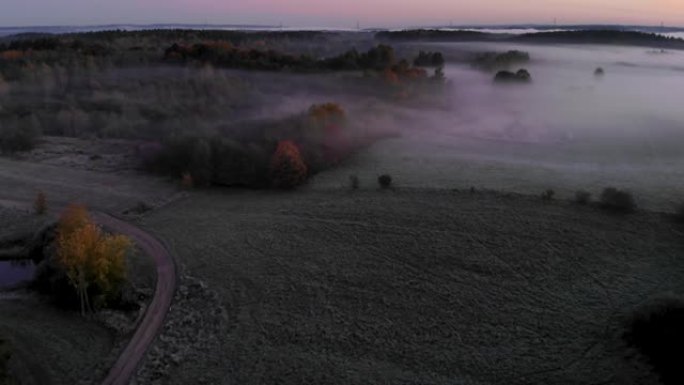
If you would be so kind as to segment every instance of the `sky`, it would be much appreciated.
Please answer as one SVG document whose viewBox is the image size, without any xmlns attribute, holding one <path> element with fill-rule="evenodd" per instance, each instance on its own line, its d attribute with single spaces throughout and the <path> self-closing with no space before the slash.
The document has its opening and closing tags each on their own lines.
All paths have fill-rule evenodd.
<svg viewBox="0 0 684 385">
<path fill-rule="evenodd" d="M 362 27 L 405 27 L 439 25 L 541 23 L 550 25 L 556 19 L 559 24 L 577 24 L 598 23 L 684 26 L 684 0 L 337 0 L 333 1 L 323 0 L 0 0 L 0 26 L 27 26 L 174 23 L 248 24 L 302 27 L 323 27 L 354 28 L 358 21 Z"/>
</svg>

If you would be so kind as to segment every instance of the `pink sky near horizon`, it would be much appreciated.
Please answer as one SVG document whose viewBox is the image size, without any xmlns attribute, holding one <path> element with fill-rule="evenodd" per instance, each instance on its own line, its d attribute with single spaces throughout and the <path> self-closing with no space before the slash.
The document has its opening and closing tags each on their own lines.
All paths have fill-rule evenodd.
<svg viewBox="0 0 684 385">
<path fill-rule="evenodd" d="M 352 27 L 358 20 L 364 26 L 400 26 L 464 24 L 552 23 L 555 18 L 560 24 L 591 23 L 661 24 L 684 26 L 684 0 L 411 0 L 357 0 L 335 1 L 311 0 L 78 0 L 0 0 L 0 26 L 132 23 L 200 23 L 235 24 L 282 24 L 290 26 L 309 26 Z"/>
</svg>

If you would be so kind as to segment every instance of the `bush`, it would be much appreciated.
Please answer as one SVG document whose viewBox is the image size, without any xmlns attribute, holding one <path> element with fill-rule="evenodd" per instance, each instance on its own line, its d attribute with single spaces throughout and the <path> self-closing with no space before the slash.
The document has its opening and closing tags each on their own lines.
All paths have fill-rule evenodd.
<svg viewBox="0 0 684 385">
<path fill-rule="evenodd" d="M 641 306 L 634 311 L 627 323 L 627 329 L 623 337 L 628 344 L 635 348 L 647 358 L 665 385 L 684 384 L 684 368 L 682 364 L 684 360 L 684 299 L 670 296 L 655 299 L 646 304 Z"/>
<path fill-rule="evenodd" d="M 47 209 L 47 202 L 45 194 L 41 191 L 39 191 L 36 196 L 34 203 L 34 210 L 35 214 L 39 215 L 43 215 L 46 213 Z"/>
<path fill-rule="evenodd" d="M 603 76 L 605 73 L 604 69 L 601 67 L 597 67 L 594 73 L 595 76 Z"/>
<path fill-rule="evenodd" d="M 601 207 L 607 210 L 623 213 L 630 213 L 635 211 L 637 207 L 633 195 L 629 192 L 610 187 L 605 189 L 604 189 L 601 195 L 600 200 Z"/>
<path fill-rule="evenodd" d="M 551 189 L 549 189 L 544 192 L 543 192 L 541 196 L 543 201 L 552 201 L 555 195 L 555 191 Z"/>
<path fill-rule="evenodd" d="M 194 179 L 192 175 L 188 172 L 186 172 L 182 174 L 181 181 L 181 187 L 185 189 L 192 189 L 194 186 Z"/>
<path fill-rule="evenodd" d="M 575 193 L 575 202 L 581 205 L 586 205 L 590 203 L 591 201 L 591 193 L 581 190 Z"/>
<path fill-rule="evenodd" d="M 298 147 L 294 142 L 288 140 L 279 142 L 276 150 L 271 160 L 270 175 L 272 185 L 277 188 L 289 189 L 294 188 L 304 183 L 307 179 L 308 169 L 302 158 L 301 154 Z"/>
<path fill-rule="evenodd" d="M 360 185 L 360 181 L 358 176 L 354 175 L 353 175 L 349 177 L 350 183 L 350 185 L 353 190 L 355 190 L 359 189 Z"/>
<path fill-rule="evenodd" d="M 391 187 L 392 182 L 392 178 L 391 176 L 387 174 L 383 174 L 378 177 L 378 182 L 381 188 L 386 189 L 390 187 Z"/>
</svg>

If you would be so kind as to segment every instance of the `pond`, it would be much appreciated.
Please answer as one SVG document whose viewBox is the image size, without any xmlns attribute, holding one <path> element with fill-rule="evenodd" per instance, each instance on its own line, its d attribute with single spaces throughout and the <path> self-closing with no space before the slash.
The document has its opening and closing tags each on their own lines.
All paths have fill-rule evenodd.
<svg viewBox="0 0 684 385">
<path fill-rule="evenodd" d="M 33 278 L 35 270 L 35 264 L 30 260 L 11 260 L 9 261 L 0 261 L 0 289 L 5 288 L 12 287 L 25 282 L 29 281 Z"/>
</svg>

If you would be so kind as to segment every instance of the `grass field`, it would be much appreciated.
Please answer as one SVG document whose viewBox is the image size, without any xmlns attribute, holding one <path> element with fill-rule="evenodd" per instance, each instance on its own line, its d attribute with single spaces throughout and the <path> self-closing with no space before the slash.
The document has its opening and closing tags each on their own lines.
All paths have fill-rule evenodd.
<svg viewBox="0 0 684 385">
<path fill-rule="evenodd" d="M 112 360 L 111 351 L 115 343 L 115 335 L 105 327 L 97 323 L 83 319 L 78 313 L 61 311 L 33 297 L 23 296 L 13 299 L 4 298 L 0 293 L 0 334 L 11 342 L 13 358 L 10 362 L 10 368 L 16 373 L 22 384 L 32 385 L 55 384 L 77 384 L 83 381 L 89 383 L 103 374 L 108 362 Z"/>
<path fill-rule="evenodd" d="M 118 214 L 143 202 L 152 205 L 169 200 L 177 191 L 176 186 L 162 179 L 143 175 L 130 169 L 122 171 L 111 171 L 126 162 L 118 158 L 125 157 L 125 152 L 117 151 L 118 155 L 102 154 L 100 159 L 91 160 L 88 153 L 74 154 L 81 147 L 87 148 L 87 142 L 83 141 L 66 139 L 58 141 L 55 139 L 34 151 L 29 161 L 17 159 L 0 158 L 0 177 L 4 182 L 0 198 L 0 202 L 7 201 L 32 202 L 38 191 L 46 193 L 49 209 L 56 209 L 72 202 L 83 203 L 90 207 Z M 105 147 L 103 143 L 91 142 L 90 147 L 100 149 Z M 67 148 L 62 153 L 59 146 Z M 106 164 L 111 160 L 112 165 Z M 109 145 L 116 146 L 116 142 Z"/>
<path fill-rule="evenodd" d="M 626 217 L 609 215 L 592 207 L 581 207 L 562 202 L 541 203 L 539 198 L 481 192 L 456 192 L 444 190 L 408 189 L 389 191 L 364 190 L 355 192 L 335 190 L 286 193 L 253 192 L 198 192 L 145 218 L 142 225 L 160 236 L 176 253 L 182 272 L 199 278 L 216 293 L 227 315 L 216 345 L 169 366 L 167 381 L 174 384 L 194 383 L 437 384 L 656 384 L 648 369 L 621 343 L 622 317 L 649 296 L 668 291 L 682 292 L 684 233 L 659 214 L 641 213 Z M 200 337 L 205 331 L 200 325 L 195 332 Z M 200 305 L 195 312 L 206 312 Z"/>
</svg>

